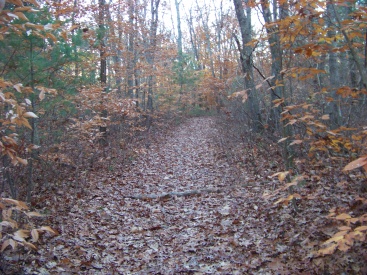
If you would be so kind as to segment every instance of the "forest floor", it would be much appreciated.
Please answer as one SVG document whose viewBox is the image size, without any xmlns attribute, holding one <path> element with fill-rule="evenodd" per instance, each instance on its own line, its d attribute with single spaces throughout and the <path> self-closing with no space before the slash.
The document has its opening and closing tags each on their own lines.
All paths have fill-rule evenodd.
<svg viewBox="0 0 367 275">
<path fill-rule="evenodd" d="M 217 118 L 203 117 L 190 119 L 167 133 L 152 134 L 151 140 L 127 166 L 116 159 L 108 174 L 98 171 L 87 174 L 84 186 L 67 186 L 59 191 L 48 206 L 50 212 L 49 225 L 60 232 L 58 236 L 44 235 L 38 251 L 20 255 L 7 255 L 7 260 L 11 263 L 18 273 L 29 274 L 319 274 L 340 273 L 344 270 L 356 274 L 363 274 L 366 263 L 366 246 L 358 253 L 336 253 L 337 263 L 333 257 L 314 257 L 313 252 L 317 249 L 319 242 L 327 239 L 337 231 L 336 226 L 325 218 L 330 205 L 323 206 L 322 200 L 306 202 L 297 210 L 290 206 L 273 205 L 276 198 L 264 199 L 263 192 L 270 192 L 279 184 L 268 176 L 279 171 L 276 156 L 271 156 L 271 151 L 258 157 L 255 148 L 241 147 L 244 156 L 239 157 L 234 153 L 237 149 L 231 143 L 231 136 L 224 133 Z M 319 193 L 320 189 L 314 188 L 312 192 Z"/>
</svg>

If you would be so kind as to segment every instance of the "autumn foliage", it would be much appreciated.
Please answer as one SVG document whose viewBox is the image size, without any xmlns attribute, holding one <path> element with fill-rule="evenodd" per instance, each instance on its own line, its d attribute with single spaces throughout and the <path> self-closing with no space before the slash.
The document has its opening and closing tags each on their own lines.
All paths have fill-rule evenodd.
<svg viewBox="0 0 367 275">
<path fill-rule="evenodd" d="M 221 227 L 208 233 L 197 232 L 198 236 L 215 235 L 213 239 L 204 241 L 209 245 L 221 238 L 234 254 L 232 261 L 246 261 L 241 257 L 250 253 L 257 260 L 215 267 L 214 273 L 238 270 L 249 272 L 264 271 L 285 272 L 287 268 L 285 242 L 288 249 L 299 248 L 294 257 L 294 272 L 354 272 L 361 275 L 367 269 L 361 260 L 366 254 L 367 216 L 367 124 L 367 64 L 366 49 L 367 7 L 363 1 L 289 1 L 245 0 L 197 1 L 190 6 L 182 1 L 137 0 L 117 1 L 42 1 L 0 0 L 0 178 L 1 182 L 0 207 L 2 214 L 0 229 L 2 264 L 13 251 L 35 251 L 61 234 L 70 222 L 61 218 L 70 215 L 108 219 L 100 227 L 112 226 L 115 216 L 106 208 L 83 209 L 79 204 L 96 200 L 110 203 L 109 196 L 103 201 L 103 183 L 112 191 L 114 183 L 127 189 L 135 187 L 143 193 L 119 195 L 114 201 L 133 212 L 135 203 L 129 201 L 157 201 L 162 204 L 175 199 L 202 195 L 217 207 L 222 199 L 228 204 L 215 213 L 205 207 L 211 217 L 207 222 L 218 219 Z M 266 249 L 264 237 L 256 243 L 242 240 L 244 226 L 252 227 L 239 216 L 227 196 L 234 196 L 238 204 L 243 204 L 236 192 L 240 193 L 248 208 L 242 209 L 258 223 L 261 219 L 268 231 L 278 227 L 273 216 L 294 222 L 285 234 L 271 231 L 271 245 L 278 252 L 263 257 L 260 250 Z M 186 148 L 197 165 L 190 162 L 190 170 L 181 175 L 190 190 L 170 190 L 177 158 L 184 167 L 185 160 L 177 155 L 186 153 Z M 71 264 L 70 256 L 47 268 L 59 267 L 71 271 L 106 270 L 92 265 L 93 257 L 89 256 L 82 261 Z M 156 223 L 151 226 L 131 225 L 131 233 L 141 235 L 166 229 L 171 232 L 177 229 Z M 206 270 L 194 256 L 181 270 Z M 172 148 L 164 146 L 168 161 L 156 147 L 168 140 L 176 145 Z M 179 128 L 182 122 L 184 129 L 194 132 L 197 126 L 199 130 L 194 142 Z M 154 242 L 146 256 L 150 265 L 158 250 Z M 184 123 L 185 119 L 203 115 L 216 117 L 192 122 Z M 196 172 L 207 180 L 195 189 Z M 349 255 L 358 259 L 355 265 L 346 267 Z M 169 136 L 176 131 L 180 133 L 177 144 Z M 190 216 L 191 225 L 206 215 Z M 166 214 L 155 208 L 152 213 L 162 218 Z M 216 172 L 225 174 L 225 187 Z M 313 262 L 312 269 L 302 265 L 304 261 Z M 198 144 L 199 139 L 209 153 L 204 153 Z M 79 247 L 74 256 L 87 254 Z M 81 228 L 80 236 L 93 229 Z M 137 207 L 146 215 L 143 205 L 139 202 Z M 66 202 L 59 210 L 53 205 Z M 200 253 L 195 249 L 187 249 L 188 253 Z M 142 271 L 145 267 L 137 266 L 134 271 Z M 225 253 L 218 248 L 216 256 Z M 56 242 L 66 242 L 61 236 Z M 160 189 L 152 185 L 152 178 Z M 158 158 L 162 167 L 156 166 Z"/>
</svg>

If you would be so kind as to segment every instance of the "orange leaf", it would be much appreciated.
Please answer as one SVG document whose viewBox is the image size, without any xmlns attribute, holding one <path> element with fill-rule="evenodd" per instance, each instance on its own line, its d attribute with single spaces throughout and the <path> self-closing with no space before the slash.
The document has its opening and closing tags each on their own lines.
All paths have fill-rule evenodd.
<svg viewBox="0 0 367 275">
<path fill-rule="evenodd" d="M 307 50 L 306 48 L 306 56 L 308 57 L 312 56 L 312 49 L 308 48 Z"/>
<path fill-rule="evenodd" d="M 76 29 L 80 28 L 80 25 L 74 25 L 69 29 L 69 33 L 70 32 Z"/>
<path fill-rule="evenodd" d="M 20 201 L 8 198 L 3 198 L 2 200 L 5 202 L 12 204 L 16 206 L 20 209 L 26 209 L 27 211 L 28 207 L 25 202 Z"/>
<path fill-rule="evenodd" d="M 29 21 L 29 19 L 22 13 L 24 12 L 15 12 L 14 14 L 16 15 L 21 19 L 25 21 Z"/>
<path fill-rule="evenodd" d="M 19 158 L 21 157 L 16 157 L 17 161 L 22 164 L 25 165 L 29 164 L 27 163 L 29 162 L 25 159 Z"/>
</svg>

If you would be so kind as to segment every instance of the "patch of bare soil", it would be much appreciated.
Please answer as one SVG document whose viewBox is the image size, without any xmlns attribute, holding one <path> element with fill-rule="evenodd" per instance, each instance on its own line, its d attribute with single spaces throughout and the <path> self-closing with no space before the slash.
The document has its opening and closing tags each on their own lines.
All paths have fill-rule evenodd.
<svg viewBox="0 0 367 275">
<path fill-rule="evenodd" d="M 245 155 L 240 159 L 234 158 L 226 148 L 230 140 L 222 137 L 226 135 L 218 129 L 216 118 L 192 118 L 169 133 L 152 139 L 145 149 L 140 150 L 129 166 L 116 162 L 109 173 L 95 172 L 86 176 L 88 190 L 71 192 L 72 188 L 65 188 L 49 205 L 51 225 L 61 233 L 57 236 L 43 238 L 44 243 L 39 244 L 39 251 L 9 259 L 18 265 L 18 273 L 29 274 L 316 274 L 324 270 L 324 261 L 316 262 L 311 254 L 322 232 L 315 227 L 315 217 L 321 218 L 321 212 L 305 215 L 288 207 L 273 206 L 274 200 L 267 200 L 262 197 L 264 191 L 271 189 L 274 183 L 258 175 L 247 173 L 246 167 L 256 170 L 256 163 L 247 163 L 255 156 Z M 265 160 L 270 161 L 270 156 L 265 156 Z M 320 210 L 312 207 L 311 212 Z"/>
</svg>

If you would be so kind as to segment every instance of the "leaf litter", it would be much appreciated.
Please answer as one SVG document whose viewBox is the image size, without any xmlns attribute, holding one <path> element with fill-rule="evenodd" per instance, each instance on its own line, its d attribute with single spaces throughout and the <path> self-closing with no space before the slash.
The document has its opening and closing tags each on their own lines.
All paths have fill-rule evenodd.
<svg viewBox="0 0 367 275">
<path fill-rule="evenodd" d="M 332 258 L 319 258 L 312 256 L 320 243 L 336 233 L 329 221 L 320 214 L 327 209 L 311 199 L 305 203 L 304 212 L 295 214 L 292 208 L 274 204 L 276 197 L 264 199 L 263 194 L 272 190 L 276 184 L 269 177 L 277 172 L 275 167 L 270 167 L 267 155 L 254 157 L 255 149 L 245 150 L 230 144 L 231 136 L 223 138 L 223 131 L 216 118 L 205 117 L 191 119 L 168 132 L 155 133 L 148 149 L 142 149 L 130 164 L 121 163 L 112 171 L 105 173 L 98 171 L 89 174 L 83 195 L 68 189 L 58 193 L 50 207 L 49 223 L 61 233 L 44 241 L 39 238 L 39 250 L 23 256 L 17 261 L 25 274 L 218 274 L 308 274 L 317 273 L 334 264 Z M 363 274 L 364 267 L 354 254 L 341 254 L 346 259 L 334 265 L 334 270 L 342 270 L 346 261 L 351 265 L 356 274 Z M 225 148 L 232 145 L 232 153 Z"/>
</svg>

